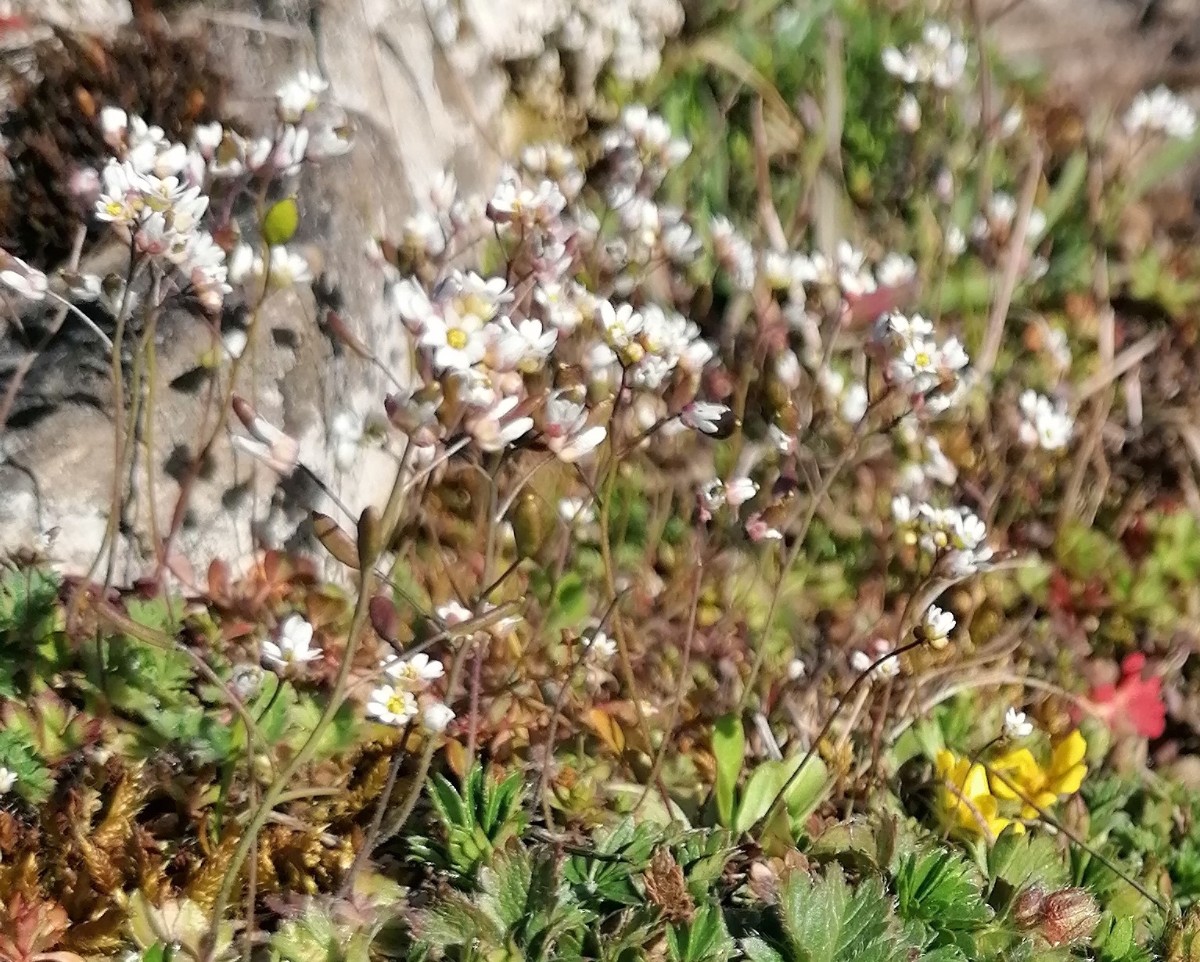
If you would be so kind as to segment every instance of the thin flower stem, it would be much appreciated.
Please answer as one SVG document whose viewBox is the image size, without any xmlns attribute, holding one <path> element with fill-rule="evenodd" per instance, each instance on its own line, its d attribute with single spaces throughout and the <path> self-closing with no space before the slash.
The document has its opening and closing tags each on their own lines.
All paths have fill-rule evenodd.
<svg viewBox="0 0 1200 962">
<path fill-rule="evenodd" d="M 261 802 L 244 830 L 244 834 L 230 861 L 211 913 L 212 925 L 207 947 L 201 962 L 213 962 L 216 950 L 215 935 L 231 898 L 236 881 L 260 831 L 273 810 L 286 795 L 288 785 L 299 770 L 311 759 L 328 727 L 344 702 L 350 673 L 367 618 L 373 576 L 369 570 L 363 572 L 357 601 L 345 649 L 328 703 L 306 741 L 279 773 L 265 792 Z"/>
<path fill-rule="evenodd" d="M 695 633 L 700 591 L 704 570 L 703 563 L 699 560 L 695 567 L 695 574 L 689 608 L 688 627 L 684 642 L 682 659 L 674 698 L 663 728 L 663 736 L 641 796 L 633 809 L 633 815 L 636 817 L 649 796 L 652 786 L 658 781 L 667 750 L 672 740 L 682 701 L 689 686 L 689 676 L 690 662 Z"/>
<path fill-rule="evenodd" d="M 968 755 L 972 762 L 982 766 L 990 778 L 996 778 L 1012 791 L 1021 802 L 1037 813 L 1039 819 L 1049 825 L 1090 856 L 1094 858 L 1132 887 L 1161 911 L 1165 913 L 1170 907 L 1101 852 L 1091 846 L 1035 802 L 1028 797 L 1027 793 L 1001 772 L 976 756 Z"/>
<path fill-rule="evenodd" d="M 600 501 L 599 538 L 605 581 L 608 593 L 614 604 L 619 597 L 616 585 L 615 571 L 610 540 L 611 506 L 614 494 L 618 463 L 615 454 L 608 461 L 604 495 Z M 646 745 L 652 745 L 649 729 L 632 665 L 628 641 L 619 612 L 614 606 L 613 611 L 614 634 L 617 640 L 619 659 L 622 675 L 622 681 L 633 703 L 639 729 Z M 658 787 L 666 805 L 670 806 L 669 796 L 660 780 Z"/>
<path fill-rule="evenodd" d="M 411 721 L 404 729 L 398 744 L 390 762 L 386 783 L 376 804 L 371 822 L 362 844 L 344 878 L 338 890 L 338 898 L 346 898 L 352 891 L 355 879 L 373 850 L 380 833 L 388 804 L 394 791 L 400 768 L 406 755 L 405 748 L 412 729 Z"/>
<path fill-rule="evenodd" d="M 806 752 L 796 770 L 781 789 L 764 815 L 751 827 L 750 832 L 770 822 L 779 807 L 816 753 L 844 708 L 862 685 L 871 677 L 878 667 L 891 659 L 896 658 L 924 644 L 922 640 L 915 640 L 880 656 L 856 677 L 845 694 L 830 713 L 821 729 Z"/>
</svg>

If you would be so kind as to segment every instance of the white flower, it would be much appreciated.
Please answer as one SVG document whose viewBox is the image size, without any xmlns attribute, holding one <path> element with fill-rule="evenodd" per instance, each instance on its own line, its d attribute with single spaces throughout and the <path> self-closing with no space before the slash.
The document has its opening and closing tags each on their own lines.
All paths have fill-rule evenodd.
<svg viewBox="0 0 1200 962">
<path fill-rule="evenodd" d="M 1010 706 L 1005 713 L 1003 724 L 1003 736 L 1008 739 L 1015 740 L 1025 738 L 1032 734 L 1034 727 L 1028 720 L 1025 713 Z"/>
<path fill-rule="evenodd" d="M 601 630 L 597 629 L 593 634 L 582 641 L 588 658 L 596 661 L 605 662 L 611 661 L 618 651 L 616 643 L 605 633 Z"/>
<path fill-rule="evenodd" d="M 554 349 L 558 338 L 558 331 L 554 329 L 544 330 L 541 321 L 533 318 L 526 319 L 515 324 L 505 315 L 488 328 L 492 349 L 489 365 L 496 371 L 516 370 L 530 375 L 541 369 Z"/>
<path fill-rule="evenodd" d="M 789 663 L 787 667 L 787 676 L 789 680 L 796 681 L 806 676 L 807 672 L 807 668 L 802 660 L 798 658 L 794 658 Z"/>
<path fill-rule="evenodd" d="M 100 195 L 95 203 L 94 215 L 98 220 L 111 222 L 118 225 L 127 224 L 133 221 L 144 204 L 143 193 L 147 186 L 145 179 L 130 164 L 111 159 L 102 171 L 102 186 Z"/>
<path fill-rule="evenodd" d="M 597 317 L 601 325 L 605 338 L 610 346 L 619 351 L 630 348 L 636 335 L 642 330 L 643 318 L 631 305 L 626 303 L 615 308 L 609 300 L 599 300 L 596 305 Z"/>
<path fill-rule="evenodd" d="M 925 24 L 921 40 L 906 46 L 903 52 L 894 47 L 885 48 L 882 54 L 882 62 L 886 71 L 908 84 L 927 83 L 944 90 L 957 86 L 964 74 L 968 55 L 967 46 L 951 32 L 949 27 L 941 23 L 930 21 Z"/>
<path fill-rule="evenodd" d="M 469 312 L 460 315 L 450 305 L 446 305 L 441 315 L 430 315 L 425 322 L 425 329 L 420 342 L 424 347 L 432 349 L 434 365 L 441 370 L 466 371 L 484 359 L 487 351 L 488 342 L 484 327 L 484 319 L 477 314 Z"/>
<path fill-rule="evenodd" d="M 470 610 L 457 601 L 453 600 L 435 610 L 438 618 L 448 626 L 452 627 L 468 621 L 474 616 Z"/>
<path fill-rule="evenodd" d="M 559 501 L 558 512 L 560 519 L 578 536 L 586 532 L 588 528 L 596 522 L 596 514 L 595 509 L 590 498 L 564 498 Z"/>
<path fill-rule="evenodd" d="M 1021 441 L 1030 447 L 1037 446 L 1050 451 L 1066 448 L 1074 428 L 1073 420 L 1062 403 L 1054 404 L 1050 399 L 1031 390 L 1025 390 L 1018 401 L 1023 417 L 1019 430 Z"/>
<path fill-rule="evenodd" d="M 16 783 L 17 777 L 16 773 L 6 767 L 0 766 L 0 794 L 5 794 L 12 790 Z"/>
<path fill-rule="evenodd" d="M 318 74 L 302 69 L 293 79 L 278 88 L 276 95 L 277 112 L 281 120 L 290 123 L 298 122 L 303 115 L 315 109 L 319 100 L 319 95 L 328 89 L 329 83 Z"/>
<path fill-rule="evenodd" d="M 852 383 L 843 393 L 840 408 L 841 417 L 849 424 L 858 424 L 866 414 L 869 404 L 869 399 L 866 387 L 860 383 Z"/>
<path fill-rule="evenodd" d="M 746 477 L 740 477 L 729 480 L 724 487 L 725 502 L 734 507 L 741 505 L 755 496 L 759 489 L 759 485 L 751 479 Z"/>
<path fill-rule="evenodd" d="M 405 725 L 417 715 L 418 709 L 417 700 L 411 691 L 384 682 L 373 690 L 366 706 L 366 713 L 383 723 L 398 726 Z"/>
<path fill-rule="evenodd" d="M 850 657 L 850 666 L 856 673 L 863 674 L 877 661 L 892 652 L 892 647 L 885 639 L 877 639 L 872 643 L 871 651 L 856 650 Z M 873 676 L 886 679 L 895 677 L 899 674 L 900 666 L 898 658 L 892 657 L 883 661 L 874 669 Z"/>
<path fill-rule="evenodd" d="M 949 641 L 949 636 L 956 624 L 956 619 L 952 613 L 944 610 L 935 605 L 931 605 L 924 614 L 921 627 L 921 635 L 924 641 L 936 650 L 946 647 Z"/>
<path fill-rule="evenodd" d="M 1160 86 L 1149 92 L 1140 92 L 1134 99 L 1124 118 L 1124 125 L 1131 134 L 1144 133 L 1159 133 L 1173 138 L 1187 140 L 1195 135 L 1197 124 L 1196 113 L 1190 105 L 1164 86 Z"/>
<path fill-rule="evenodd" d="M 384 668 L 385 673 L 396 682 L 398 686 L 414 692 L 422 691 L 435 681 L 444 676 L 444 667 L 441 662 L 430 658 L 427 654 L 421 652 L 404 659 L 393 654 L 385 661 Z"/>
<path fill-rule="evenodd" d="M 723 432 L 727 427 L 732 414 L 731 409 L 725 405 L 711 402 L 693 401 L 687 405 L 679 415 L 680 420 L 686 427 L 704 434 L 717 435 Z"/>
<path fill-rule="evenodd" d="M 313 627 L 302 615 L 292 614 L 285 619 L 278 630 L 277 641 L 266 640 L 262 646 L 263 660 L 271 667 L 282 670 L 294 665 L 300 665 L 316 660 L 322 656 L 322 649 L 311 647 L 314 631 Z"/>
<path fill-rule="evenodd" d="M 521 403 L 519 397 L 511 396 L 501 399 L 483 413 L 469 417 L 467 421 L 467 428 L 481 449 L 487 451 L 501 451 L 532 429 L 534 425 L 533 419 L 527 416 L 511 417 L 512 412 Z"/>
<path fill-rule="evenodd" d="M 426 731 L 436 735 L 445 731 L 450 722 L 455 718 L 455 713 L 444 702 L 435 701 L 423 706 L 421 713 L 421 724 Z"/>
<path fill-rule="evenodd" d="M 565 391 L 558 391 L 547 400 L 543 432 L 548 448 L 566 463 L 574 463 L 595 449 L 606 437 L 606 429 L 602 426 L 587 427 L 587 413 L 583 404 L 575 400 Z"/>
</svg>

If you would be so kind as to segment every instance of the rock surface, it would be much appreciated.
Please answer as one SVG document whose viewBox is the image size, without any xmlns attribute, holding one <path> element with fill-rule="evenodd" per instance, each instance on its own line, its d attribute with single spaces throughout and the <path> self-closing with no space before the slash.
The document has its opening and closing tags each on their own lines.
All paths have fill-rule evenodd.
<svg viewBox="0 0 1200 962">
<path fill-rule="evenodd" d="M 520 60 L 552 73 L 555 45 L 570 46 L 590 85 L 603 64 L 634 74 L 654 69 L 663 38 L 683 22 L 678 0 L 523 0 L 517 5 L 448 0 L 139 0 L 132 7 L 170 14 L 172 26 L 216 47 L 232 84 L 231 112 L 251 129 L 263 129 L 272 111 L 272 91 L 302 68 L 322 72 L 357 131 L 353 151 L 304 175 L 299 236 L 320 259 L 350 328 L 392 368 L 403 371 L 406 340 L 385 307 L 382 275 L 364 255 L 369 239 L 394 235 L 439 173 L 451 169 L 466 192 L 481 188 L 499 166 L 499 120 L 509 77 L 504 61 Z M 123 582 L 150 571 L 196 454 L 215 433 L 216 441 L 191 489 L 173 553 L 199 572 L 213 557 L 239 562 L 257 545 L 296 545 L 304 540 L 309 509 L 338 513 L 332 502 L 303 471 L 282 482 L 269 469 L 237 453 L 216 421 L 208 384 L 196 375 L 198 359 L 220 348 L 215 329 L 193 313 L 174 308 L 159 321 L 153 427 L 139 436 L 137 467 L 129 480 L 113 576 Z M 69 319 L 60 336 L 33 361 L 0 439 L 0 551 L 48 544 L 49 556 L 66 570 L 92 571 L 112 508 L 116 438 L 108 361 L 94 334 Z M 377 368 L 332 345 L 318 322 L 319 308 L 310 289 L 277 293 L 264 304 L 236 389 L 300 442 L 300 461 L 325 482 L 351 513 L 385 500 L 395 474 L 396 452 L 378 447 L 356 450 L 350 471 L 338 453 L 347 432 L 380 413 L 387 380 Z M 110 34 L 133 16 L 128 0 L 14 0 L 9 9 L 72 29 Z M 25 354 L 10 338 L 0 342 L 0 393 Z M 114 254 L 103 246 L 83 253 L 84 270 Z M 54 310 L 21 320 L 48 330 Z"/>
</svg>

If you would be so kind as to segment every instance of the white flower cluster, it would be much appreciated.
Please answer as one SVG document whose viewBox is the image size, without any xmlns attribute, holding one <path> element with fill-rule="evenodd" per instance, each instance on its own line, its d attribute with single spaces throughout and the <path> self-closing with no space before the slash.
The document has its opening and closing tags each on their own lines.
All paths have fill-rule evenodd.
<svg viewBox="0 0 1200 962">
<path fill-rule="evenodd" d="M 422 652 L 405 658 L 395 655 L 388 656 L 381 667 L 388 680 L 380 684 L 371 692 L 366 707 L 367 715 L 387 725 L 405 726 L 419 716 L 422 725 L 428 732 L 441 733 L 454 717 L 454 712 L 430 690 L 433 683 L 444 677 L 444 665 L 439 661 L 431 659 Z"/>
<path fill-rule="evenodd" d="M 964 75 L 968 58 L 968 47 L 946 24 L 930 21 L 924 27 L 921 39 L 906 46 L 903 50 L 889 46 L 882 53 L 882 65 L 891 74 L 908 84 L 928 84 L 942 90 L 952 89 L 960 83 Z"/>
<path fill-rule="evenodd" d="M 967 508 L 959 506 L 939 508 L 925 502 L 915 502 L 905 494 L 892 499 L 892 515 L 905 541 L 918 546 L 934 563 L 943 562 L 949 574 L 961 576 L 986 568 L 992 558 L 992 551 L 986 542 L 987 532 L 984 522 Z"/>
<path fill-rule="evenodd" d="M 418 345 L 425 386 L 409 399 L 389 399 L 392 422 L 410 432 L 419 426 L 421 443 L 435 443 L 448 428 L 461 429 L 484 451 L 500 451 L 531 434 L 564 463 L 584 459 L 604 441 L 610 428 L 593 416 L 596 404 L 624 390 L 634 401 L 636 428 L 647 431 L 670 425 L 714 434 L 728 417 L 725 406 L 694 403 L 701 371 L 714 355 L 697 326 L 671 304 L 658 302 L 639 290 L 649 265 L 689 259 L 697 245 L 680 215 L 659 206 L 653 197 L 669 168 L 688 153 L 688 145 L 674 137 L 662 119 L 633 106 L 604 138 L 608 173 L 601 192 L 623 221 L 615 237 L 606 236 L 600 220 L 581 197 L 584 174 L 571 150 L 548 143 L 525 150 L 520 168 L 506 168 L 486 203 L 459 197 L 456 182 L 446 177 L 434 186 L 424 241 L 415 244 L 411 221 L 403 244 L 389 250 L 396 266 L 412 273 L 394 275 L 389 292 L 391 305 Z M 507 261 L 505 276 L 488 277 L 444 264 L 451 252 L 481 235 L 497 238 Z M 555 386 L 556 372 L 569 368 L 578 373 L 565 383 Z M 621 294 L 638 292 L 637 307 Z M 585 278 L 604 293 L 594 293 L 581 281 Z M 420 395 L 423 413 L 414 413 Z M 636 224 L 624 220 L 636 211 Z"/>
<path fill-rule="evenodd" d="M 107 142 L 117 153 L 101 173 L 102 187 L 94 206 L 94 216 L 129 238 L 141 254 L 173 265 L 208 311 L 216 313 L 230 289 L 224 252 L 200 223 L 210 204 L 203 187 L 206 165 L 200 151 L 167 141 L 160 127 L 149 126 L 140 117 L 128 117 L 124 110 L 108 107 L 101 111 L 101 125 Z"/>
<path fill-rule="evenodd" d="M 1056 403 L 1032 390 L 1026 390 L 1020 395 L 1019 402 L 1022 418 L 1019 428 L 1021 442 L 1030 447 L 1039 447 L 1048 451 L 1060 450 L 1068 446 L 1075 424 L 1064 403 Z"/>
<path fill-rule="evenodd" d="M 1193 107 L 1165 86 L 1160 86 L 1151 91 L 1143 91 L 1136 95 L 1124 117 L 1124 126 L 1130 134 L 1156 134 L 1183 140 L 1191 139 L 1195 135 L 1197 127 L 1197 117 Z"/>
</svg>

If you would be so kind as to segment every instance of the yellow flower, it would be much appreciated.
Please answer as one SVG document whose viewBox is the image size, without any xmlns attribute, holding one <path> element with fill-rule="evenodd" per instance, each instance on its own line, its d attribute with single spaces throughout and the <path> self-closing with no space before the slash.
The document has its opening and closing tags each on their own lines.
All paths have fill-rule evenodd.
<svg viewBox="0 0 1200 962">
<path fill-rule="evenodd" d="M 1088 770 L 1083 761 L 1088 746 L 1080 731 L 1075 730 L 1055 746 L 1048 765 L 1042 766 L 1028 749 L 1022 748 L 1004 753 L 992 763 L 991 791 L 997 798 L 1023 801 L 1022 817 L 1035 818 L 1039 810 L 1053 805 L 1060 797 L 1071 795 L 1078 791 Z"/>
<path fill-rule="evenodd" d="M 990 790 L 986 772 L 982 765 L 957 756 L 944 748 L 937 755 L 935 762 L 941 786 L 938 792 L 938 804 L 942 812 L 960 829 L 971 834 L 982 835 L 992 842 L 1008 825 L 1013 824 L 1016 832 L 1024 832 L 1024 826 L 999 815 L 999 802 Z"/>
</svg>

